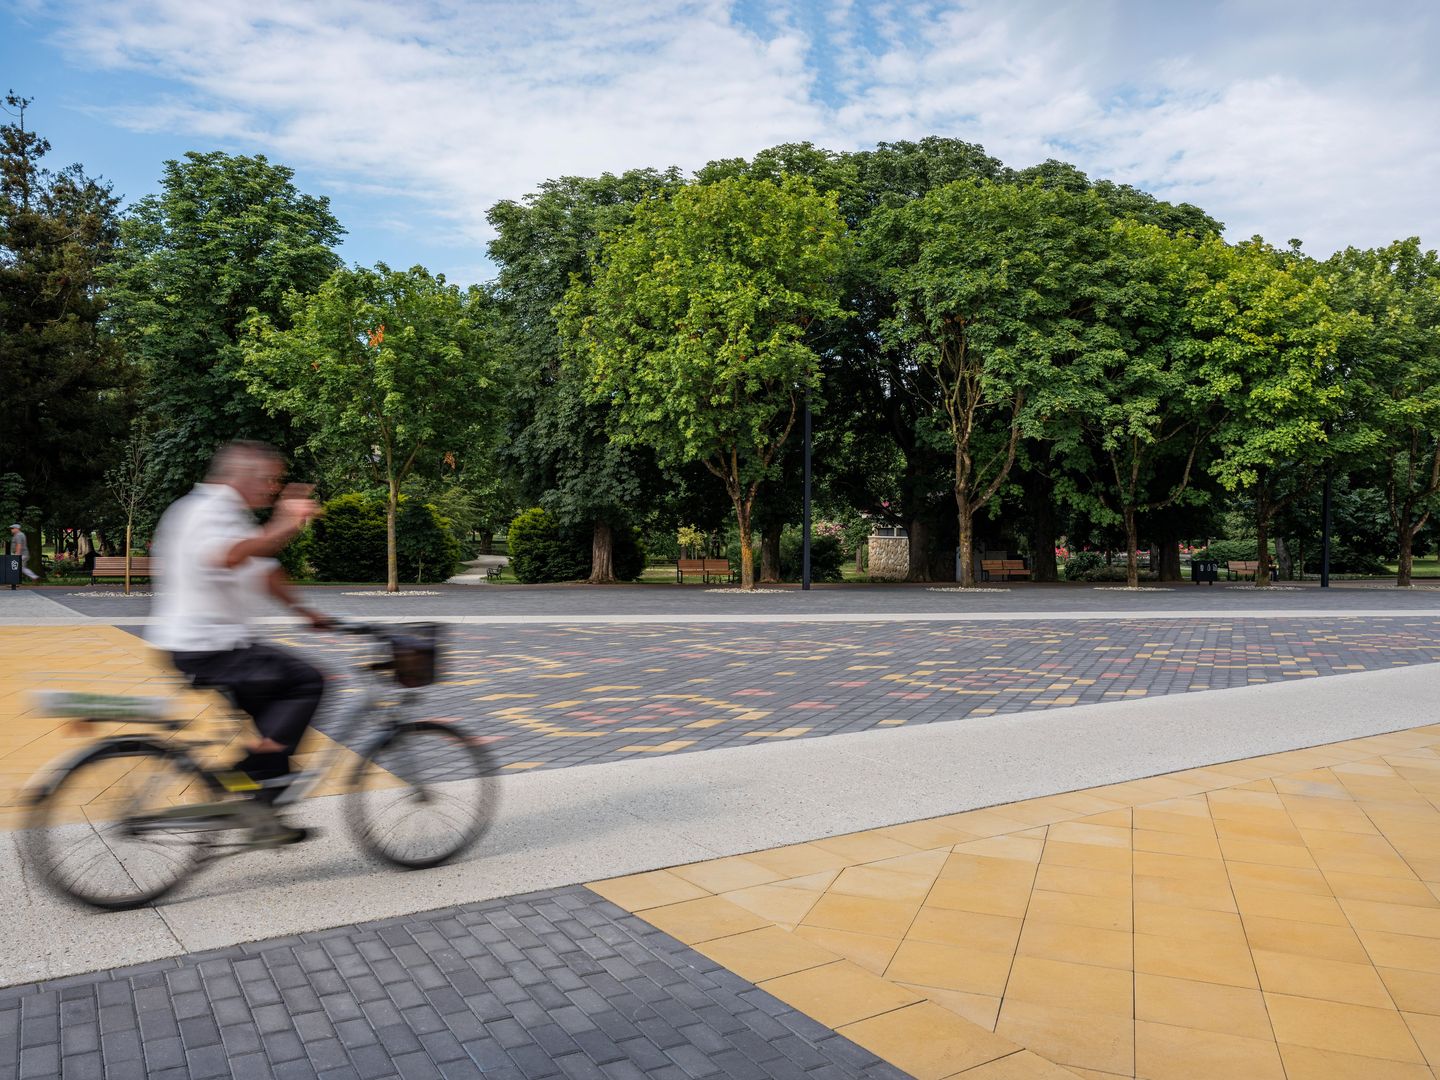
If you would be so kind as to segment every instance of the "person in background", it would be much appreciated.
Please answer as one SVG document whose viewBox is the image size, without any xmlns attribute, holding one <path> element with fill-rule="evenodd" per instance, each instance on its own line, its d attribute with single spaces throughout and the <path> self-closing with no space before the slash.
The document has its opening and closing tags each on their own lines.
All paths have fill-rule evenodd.
<svg viewBox="0 0 1440 1080">
<path fill-rule="evenodd" d="M 28 566 L 28 548 L 26 536 L 21 525 L 17 523 L 10 526 L 11 537 L 10 546 L 10 554 L 17 556 L 21 559 L 21 569 L 25 576 L 31 580 L 38 580 L 38 575 Z"/>
</svg>

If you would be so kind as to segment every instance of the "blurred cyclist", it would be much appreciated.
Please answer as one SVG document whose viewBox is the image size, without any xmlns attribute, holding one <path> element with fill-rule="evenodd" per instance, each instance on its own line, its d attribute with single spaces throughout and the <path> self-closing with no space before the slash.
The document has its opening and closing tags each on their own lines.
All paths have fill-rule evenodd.
<svg viewBox="0 0 1440 1080">
<path fill-rule="evenodd" d="M 326 617 L 301 605 L 275 557 L 319 511 L 308 485 L 279 486 L 285 467 L 277 451 L 264 443 L 235 441 L 222 447 L 213 458 L 205 481 L 170 507 L 160 520 L 154 544 L 160 571 L 149 642 L 170 654 L 174 665 L 198 686 L 225 690 L 253 720 L 259 736 L 226 780 L 231 789 L 248 791 L 268 805 L 278 796 L 290 771 L 290 759 L 318 707 L 323 691 L 323 675 L 293 651 L 264 643 L 254 621 L 265 595 L 282 602 L 318 628 L 328 625 Z M 306 830 L 285 826 L 276 819 L 256 837 L 274 844 L 304 839 Z M 269 522 L 261 528 L 252 511 L 275 506 Z"/>
</svg>

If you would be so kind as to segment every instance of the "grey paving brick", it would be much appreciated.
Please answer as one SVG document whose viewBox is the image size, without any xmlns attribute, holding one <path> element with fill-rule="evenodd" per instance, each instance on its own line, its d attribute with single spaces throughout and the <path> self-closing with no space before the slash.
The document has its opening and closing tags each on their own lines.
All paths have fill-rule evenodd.
<svg viewBox="0 0 1440 1080">
<path fill-rule="evenodd" d="M 66 1054 L 61 1061 L 61 1080 L 104 1080 L 104 1065 L 102 1057 L 97 1051 L 79 1054 Z"/>
<path fill-rule="evenodd" d="M 273 1076 L 273 1071 L 268 1061 L 263 1054 L 247 1054 L 231 1058 L 229 1064 L 232 1071 L 233 1080 L 270 1080 Z"/>
<path fill-rule="evenodd" d="M 583 888 L 572 888 L 229 949 L 81 980 L 31 986 L 0 996 L 0 1067 L 9 1039 L 10 1057 L 26 1080 L 93 1072 L 107 1080 L 163 1077 L 313 1080 L 385 1080 L 440 1076 L 448 1080 L 687 1080 L 801 1076 L 822 1070 L 826 1079 L 895 1075 L 859 1048 Z"/>
<path fill-rule="evenodd" d="M 186 1062 L 192 1076 L 197 1080 L 209 1080 L 216 1077 L 224 1077 L 229 1075 L 228 1060 L 229 1056 L 224 1046 L 215 1045 L 187 1051 Z"/>
</svg>

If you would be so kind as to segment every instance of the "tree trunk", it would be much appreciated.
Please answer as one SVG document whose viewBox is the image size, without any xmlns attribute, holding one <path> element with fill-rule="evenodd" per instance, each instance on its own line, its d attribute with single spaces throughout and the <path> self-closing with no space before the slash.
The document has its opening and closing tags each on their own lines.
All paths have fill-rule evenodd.
<svg viewBox="0 0 1440 1080">
<path fill-rule="evenodd" d="M 1397 573 L 1397 587 L 1407 587 L 1411 585 L 1413 565 L 1413 541 L 1414 531 L 1410 524 L 1410 515 L 1407 508 L 1402 510 L 1397 535 L 1399 550 Z"/>
<path fill-rule="evenodd" d="M 750 512 L 739 495 L 732 499 L 734 504 L 739 532 L 741 567 L 741 590 L 754 590 L 755 584 L 752 544 L 750 534 Z"/>
<path fill-rule="evenodd" d="M 132 521 L 127 519 L 125 538 L 125 557 L 124 594 L 128 596 L 131 591 L 132 547 Z"/>
<path fill-rule="evenodd" d="M 908 539 L 908 566 L 906 580 L 910 582 L 928 582 L 932 580 L 929 563 L 929 527 L 922 517 L 917 516 L 910 521 L 907 529 Z"/>
<path fill-rule="evenodd" d="M 594 584 L 607 584 L 616 582 L 613 565 L 614 536 L 612 527 L 605 521 L 598 519 L 594 523 L 592 542 L 592 568 L 588 582 Z"/>
<path fill-rule="evenodd" d="M 386 592 L 398 592 L 398 563 L 396 530 L 398 503 L 398 486 L 392 477 L 389 484 L 386 521 L 387 535 L 387 579 Z"/>
<path fill-rule="evenodd" d="M 962 588 L 976 585 L 974 570 L 973 549 L 974 544 L 973 523 L 973 512 L 967 492 L 957 491 L 957 522 L 959 533 L 959 559 L 960 565 L 957 580 Z"/>
<path fill-rule="evenodd" d="M 857 543 L 854 553 L 855 564 L 855 573 L 858 578 L 865 573 L 865 567 L 864 563 L 867 550 L 867 545 L 864 543 Z"/>
<path fill-rule="evenodd" d="M 764 584 L 781 582 L 780 559 L 781 525 L 772 524 L 762 529 L 761 544 L 761 565 L 760 582 Z"/>
<path fill-rule="evenodd" d="M 1254 581 L 1257 587 L 1262 587 L 1269 584 L 1268 566 L 1269 559 L 1268 548 L 1268 508 L 1257 496 L 1257 537 L 1258 557 Z"/>
<path fill-rule="evenodd" d="M 1182 580 L 1180 561 L 1180 539 L 1169 539 L 1161 542 L 1158 547 L 1158 580 L 1165 582 L 1178 582 Z"/>
<path fill-rule="evenodd" d="M 1039 582 L 1057 582 L 1059 578 L 1055 553 L 1057 542 L 1053 496 L 1053 479 L 1038 471 L 1033 471 L 1025 477 L 1026 502 L 1029 510 L 1028 540 L 1031 552 L 1032 569 L 1031 580 Z"/>
<path fill-rule="evenodd" d="M 1287 580 L 1293 578 L 1293 563 L 1283 536 L 1278 534 L 1275 540 L 1277 574 L 1280 579 Z"/>
<path fill-rule="evenodd" d="M 1126 564 L 1127 575 L 1126 579 L 1128 588 L 1138 588 L 1138 528 L 1135 510 L 1132 506 L 1126 505 L 1123 514 L 1127 541 Z"/>
</svg>

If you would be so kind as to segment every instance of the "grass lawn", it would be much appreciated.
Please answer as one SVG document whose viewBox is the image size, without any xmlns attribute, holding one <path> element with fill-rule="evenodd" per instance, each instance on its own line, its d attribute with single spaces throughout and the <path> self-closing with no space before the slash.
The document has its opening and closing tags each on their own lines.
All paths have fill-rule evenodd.
<svg viewBox="0 0 1440 1080">
<path fill-rule="evenodd" d="M 1434 557 L 1414 559 L 1412 563 L 1412 578 L 1440 578 L 1440 558 Z M 1392 574 L 1398 572 L 1398 566 L 1394 564 L 1387 564 L 1387 570 Z"/>
</svg>

